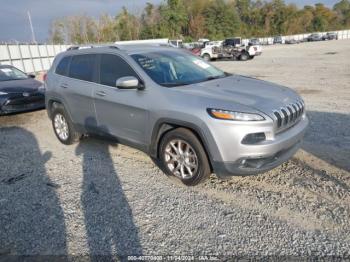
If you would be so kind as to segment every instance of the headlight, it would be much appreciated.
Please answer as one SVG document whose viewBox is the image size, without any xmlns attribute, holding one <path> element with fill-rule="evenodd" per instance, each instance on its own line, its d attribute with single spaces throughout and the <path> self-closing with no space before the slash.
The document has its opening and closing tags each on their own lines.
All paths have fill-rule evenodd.
<svg viewBox="0 0 350 262">
<path fill-rule="evenodd" d="M 261 121 L 266 119 L 262 116 L 258 114 L 251 113 L 247 113 L 231 111 L 218 109 L 208 109 L 208 113 L 213 117 L 219 119 L 227 120 L 240 121 Z"/>
<path fill-rule="evenodd" d="M 45 89 L 45 85 L 42 85 L 38 87 L 38 91 L 43 92 L 45 92 L 46 88 Z"/>
<path fill-rule="evenodd" d="M 6 95 L 9 94 L 5 92 L 1 92 L 0 90 L 0 95 Z"/>
</svg>

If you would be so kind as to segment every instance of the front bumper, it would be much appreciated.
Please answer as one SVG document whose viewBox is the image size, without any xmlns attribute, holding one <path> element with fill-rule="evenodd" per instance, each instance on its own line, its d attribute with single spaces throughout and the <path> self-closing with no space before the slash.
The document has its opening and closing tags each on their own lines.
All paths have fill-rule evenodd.
<svg viewBox="0 0 350 262">
<path fill-rule="evenodd" d="M 236 145 L 222 144 L 221 140 L 217 140 L 220 151 L 222 160 L 215 160 L 211 162 L 215 173 L 220 177 L 239 175 L 252 175 L 265 172 L 278 166 L 292 157 L 301 146 L 304 134 L 308 125 L 308 120 L 305 114 L 296 125 L 278 134 L 274 134 L 273 131 L 266 127 L 258 127 L 254 130 L 253 126 L 250 127 L 250 133 L 259 132 L 264 132 L 267 138 L 266 140 L 257 144 L 245 145 L 239 142 L 242 141 L 240 136 L 236 134 L 237 141 L 233 142 Z M 236 130 L 230 132 L 237 132 L 239 127 L 235 127 Z"/>
<path fill-rule="evenodd" d="M 0 108 L 0 115 L 4 115 L 23 112 L 31 111 L 45 108 L 45 95 L 42 93 L 36 93 L 26 97 L 20 96 L 20 95 L 8 97 L 6 100 L 1 103 Z"/>
</svg>

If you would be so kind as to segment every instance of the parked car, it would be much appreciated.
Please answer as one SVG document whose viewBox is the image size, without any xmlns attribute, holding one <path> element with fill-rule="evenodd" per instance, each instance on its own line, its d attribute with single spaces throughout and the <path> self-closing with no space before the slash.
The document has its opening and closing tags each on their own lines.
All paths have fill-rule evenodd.
<svg viewBox="0 0 350 262">
<path fill-rule="evenodd" d="M 326 34 L 322 36 L 322 40 L 338 40 L 338 34 L 334 32 L 327 32 Z"/>
<path fill-rule="evenodd" d="M 140 149 L 150 155 L 169 176 L 175 176 L 187 185 L 195 185 L 209 177 L 213 172 L 220 177 L 236 175 L 250 175 L 264 172 L 277 166 L 289 159 L 299 148 L 308 123 L 302 98 L 294 91 L 285 87 L 249 77 L 228 74 L 201 59 L 181 49 L 160 47 L 111 46 L 66 51 L 57 55 L 46 77 L 46 106 L 56 137 L 64 144 L 72 144 L 78 141 L 82 134 L 94 133 L 115 139 L 121 143 Z"/>
<path fill-rule="evenodd" d="M 39 109 L 43 109 L 45 106 L 45 100 L 43 84 L 40 82 L 34 79 L 35 75 L 28 75 L 16 68 L 12 66 L 8 65 L 0 65 L 0 115 L 4 115 L 14 113 L 29 111 Z"/>
<path fill-rule="evenodd" d="M 291 39 L 287 39 L 285 40 L 285 44 L 298 44 L 301 42 L 293 38 Z"/>
<path fill-rule="evenodd" d="M 321 34 L 317 33 L 314 33 L 310 35 L 305 39 L 309 42 L 314 41 L 321 41 L 322 39 L 322 38 Z"/>
<path fill-rule="evenodd" d="M 273 40 L 273 44 L 283 44 L 283 40 L 282 36 L 275 36 Z"/>
</svg>

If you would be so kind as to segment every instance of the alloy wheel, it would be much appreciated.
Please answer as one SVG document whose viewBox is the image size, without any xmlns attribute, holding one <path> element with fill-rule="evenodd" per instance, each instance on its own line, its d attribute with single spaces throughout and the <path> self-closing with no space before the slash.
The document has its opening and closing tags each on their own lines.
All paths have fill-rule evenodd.
<svg viewBox="0 0 350 262">
<path fill-rule="evenodd" d="M 173 139 L 166 145 L 164 153 L 164 157 L 166 165 L 173 175 L 182 179 L 189 179 L 193 177 L 196 173 L 198 169 L 198 158 L 196 153 L 189 143 L 181 139 Z"/>
<path fill-rule="evenodd" d="M 63 140 L 67 140 L 69 136 L 69 133 L 68 124 L 65 118 L 62 114 L 56 114 L 54 118 L 54 125 L 56 133 L 62 141 Z"/>
</svg>

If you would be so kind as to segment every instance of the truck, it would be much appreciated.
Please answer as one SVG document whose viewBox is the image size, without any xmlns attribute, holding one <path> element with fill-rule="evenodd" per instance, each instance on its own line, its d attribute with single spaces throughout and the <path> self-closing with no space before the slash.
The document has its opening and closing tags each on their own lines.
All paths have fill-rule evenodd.
<svg viewBox="0 0 350 262">
<path fill-rule="evenodd" d="M 249 59 L 253 59 L 256 56 L 261 55 L 262 51 L 262 49 L 260 45 L 255 45 L 251 44 L 245 45 L 242 43 L 242 39 L 239 37 L 235 37 L 231 38 L 226 38 L 222 45 L 223 53 L 224 57 L 230 58 L 234 60 L 238 60 L 245 61 Z"/>
<path fill-rule="evenodd" d="M 242 39 L 239 37 L 232 38 L 228 38 L 223 41 L 216 41 L 206 42 L 204 47 L 201 51 L 201 57 L 205 60 L 209 61 L 210 60 L 214 60 L 222 58 L 226 58 L 228 59 L 245 61 L 249 59 L 253 59 L 256 55 L 261 55 L 262 49 L 260 45 L 246 45 L 242 43 Z"/>
<path fill-rule="evenodd" d="M 205 61 L 215 60 L 222 57 L 222 55 L 220 51 L 220 47 L 222 46 L 222 41 L 207 41 L 202 44 L 204 45 L 203 48 L 202 47 L 200 55 Z"/>
</svg>

